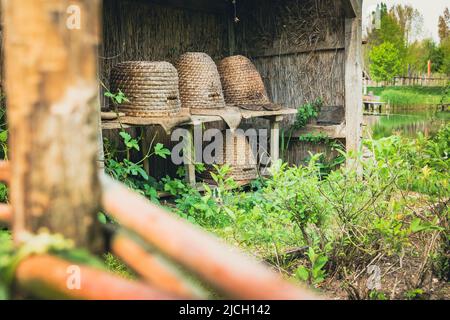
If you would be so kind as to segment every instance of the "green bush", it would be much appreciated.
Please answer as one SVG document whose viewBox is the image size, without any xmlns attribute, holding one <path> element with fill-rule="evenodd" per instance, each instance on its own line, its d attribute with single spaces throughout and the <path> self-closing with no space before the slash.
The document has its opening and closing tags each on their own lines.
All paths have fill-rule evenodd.
<svg viewBox="0 0 450 320">
<path fill-rule="evenodd" d="M 384 42 L 378 46 L 373 47 L 370 53 L 370 73 L 372 77 L 375 81 L 389 81 L 402 72 L 402 63 L 400 53 L 398 49 L 392 43 L 388 42 Z"/>
</svg>

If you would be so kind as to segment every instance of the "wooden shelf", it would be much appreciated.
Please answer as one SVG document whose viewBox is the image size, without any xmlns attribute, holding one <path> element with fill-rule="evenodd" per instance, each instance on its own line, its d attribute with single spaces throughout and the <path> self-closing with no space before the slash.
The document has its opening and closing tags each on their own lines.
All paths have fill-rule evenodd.
<svg viewBox="0 0 450 320">
<path fill-rule="evenodd" d="M 241 121 L 254 118 L 264 118 L 270 121 L 270 151 L 271 163 L 275 163 L 279 158 L 279 135 L 280 123 L 284 118 L 284 116 L 297 114 L 297 109 L 283 109 L 276 111 L 253 111 L 233 108 L 222 111 L 222 116 L 216 115 L 191 115 L 179 123 L 169 123 L 173 119 L 162 119 L 158 124 L 158 120 L 141 118 L 133 119 L 122 117 L 115 120 L 102 121 L 102 128 L 106 130 L 135 127 L 153 126 L 160 125 L 169 133 L 172 128 L 189 126 L 189 130 L 186 130 L 186 141 L 190 141 L 190 145 L 186 149 L 186 154 L 184 155 L 186 159 L 191 159 L 195 149 L 193 145 L 195 129 L 205 123 L 221 121 L 227 122 L 231 120 L 237 128 Z M 192 185 L 197 185 L 195 170 L 195 166 L 187 160 L 186 169 L 188 182 Z M 143 164 L 147 171 L 149 165 L 148 160 Z M 127 123 L 121 125 L 121 118 Z M 144 151 L 146 142 L 143 141 L 143 149 Z"/>
<path fill-rule="evenodd" d="M 342 125 L 308 125 L 304 128 L 301 129 L 294 132 L 293 131 L 292 137 L 299 137 L 306 134 L 325 134 L 329 137 L 333 139 L 345 139 L 346 137 L 346 129 L 345 125 L 341 124 Z"/>
<path fill-rule="evenodd" d="M 269 118 L 282 117 L 288 115 L 292 115 L 297 113 L 297 109 L 284 109 L 276 111 L 256 111 L 244 110 L 240 109 L 239 112 L 242 118 L 246 120 L 253 118 Z M 102 129 L 107 130 L 112 130 L 117 129 L 135 127 L 152 126 L 161 125 L 155 121 L 155 119 L 148 119 L 148 121 L 144 118 L 140 118 L 139 124 L 121 124 L 120 117 L 115 120 L 102 120 Z M 203 123 L 210 123 L 219 121 L 223 121 L 223 118 L 217 115 L 190 115 L 190 121 L 181 124 L 178 126 L 195 125 L 199 125 Z M 163 119 L 160 124 L 164 123 Z"/>
</svg>

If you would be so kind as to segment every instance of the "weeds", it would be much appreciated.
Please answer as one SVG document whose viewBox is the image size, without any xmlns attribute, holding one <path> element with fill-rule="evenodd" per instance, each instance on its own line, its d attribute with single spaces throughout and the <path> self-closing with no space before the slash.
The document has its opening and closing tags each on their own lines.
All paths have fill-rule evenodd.
<svg viewBox="0 0 450 320">
<path fill-rule="evenodd" d="M 329 279 L 342 279 L 343 286 L 352 288 L 352 296 L 378 298 L 388 298 L 382 293 L 368 292 L 365 288 L 359 289 L 357 284 L 363 280 L 368 265 L 388 263 L 401 269 L 405 262 L 420 257 L 421 264 L 416 267 L 414 277 L 402 282 L 406 291 L 420 288 L 427 273 L 445 267 L 446 238 L 448 234 L 448 209 L 431 205 L 444 201 L 450 194 L 448 187 L 448 160 L 450 133 L 449 126 L 443 128 L 432 140 L 423 138 L 412 140 L 397 137 L 365 142 L 366 146 L 372 150 L 375 156 L 360 162 L 361 172 L 345 167 L 332 171 L 325 177 L 321 172 L 320 155 L 313 155 L 306 166 L 292 167 L 279 163 L 272 168 L 272 177 L 255 183 L 253 193 L 231 188 L 233 180 L 225 179 L 227 168 L 218 168 L 215 177 L 218 187 L 213 190 L 207 187 L 204 195 L 186 186 L 182 180 L 166 180 L 166 188 L 177 195 L 176 212 L 190 221 L 210 230 L 266 260 L 283 272 L 316 286 L 321 285 Z M 285 258 L 292 248 L 306 248 L 301 260 Z"/>
<path fill-rule="evenodd" d="M 402 87 L 389 87 L 369 88 L 369 90 L 374 92 L 375 95 L 381 96 L 382 100 L 389 103 L 394 106 L 405 106 L 428 105 L 428 104 L 435 105 L 449 103 L 450 101 L 450 96 L 444 87 L 401 86 Z"/>
</svg>

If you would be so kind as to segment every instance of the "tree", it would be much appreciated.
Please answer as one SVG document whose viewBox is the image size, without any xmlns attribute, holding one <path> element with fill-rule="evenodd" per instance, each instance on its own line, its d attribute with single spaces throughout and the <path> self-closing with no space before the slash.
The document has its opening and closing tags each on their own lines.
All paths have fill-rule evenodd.
<svg viewBox="0 0 450 320">
<path fill-rule="evenodd" d="M 389 10 L 389 14 L 392 18 L 396 20 L 400 27 L 403 35 L 403 37 L 407 44 L 412 43 L 422 33 L 423 25 L 423 17 L 419 11 L 410 5 L 396 5 Z"/>
<path fill-rule="evenodd" d="M 444 54 L 441 48 L 431 39 L 425 39 L 424 41 L 423 39 L 423 44 L 425 51 L 425 56 L 423 57 L 422 64 L 424 66 L 425 70 L 428 63 L 429 59 L 430 60 L 432 64 L 431 69 L 432 72 L 439 72 L 442 66 L 444 58 Z"/>
<path fill-rule="evenodd" d="M 446 8 L 444 11 L 443 16 L 442 14 L 439 18 L 438 27 L 439 35 L 441 42 L 443 41 L 450 36 L 450 13 L 449 8 Z"/>
<path fill-rule="evenodd" d="M 405 38 L 406 19 L 402 18 L 405 26 L 401 25 L 396 15 L 392 13 L 392 8 L 390 12 L 385 3 L 378 4 L 377 10 L 380 14 L 380 22 L 377 28 L 373 27 L 370 31 L 369 29 L 367 38 L 368 42 L 369 52 L 375 47 L 387 42 L 393 44 L 395 48 L 397 48 L 401 64 L 401 69 L 398 74 L 406 73 L 408 66 L 406 62 L 407 50 L 407 42 Z M 374 20 L 374 27 L 376 24 Z"/>
<path fill-rule="evenodd" d="M 402 70 L 402 64 L 399 50 L 396 47 L 393 43 L 389 42 L 385 42 L 380 45 L 373 47 L 370 53 L 370 70 L 372 78 L 376 81 L 387 81 L 392 80 L 396 76 L 400 74 Z"/>
<path fill-rule="evenodd" d="M 425 63 L 427 54 L 427 51 L 424 45 L 424 41 L 418 41 L 416 40 L 408 46 L 408 50 L 405 64 L 406 63 L 408 67 L 408 73 L 407 71 L 408 76 L 413 76 L 425 72 L 427 67 Z"/>
<path fill-rule="evenodd" d="M 443 59 L 440 71 L 445 74 L 449 75 L 450 77 L 450 37 L 448 37 L 441 41 L 441 43 L 440 48 L 442 52 L 444 58 Z"/>
</svg>

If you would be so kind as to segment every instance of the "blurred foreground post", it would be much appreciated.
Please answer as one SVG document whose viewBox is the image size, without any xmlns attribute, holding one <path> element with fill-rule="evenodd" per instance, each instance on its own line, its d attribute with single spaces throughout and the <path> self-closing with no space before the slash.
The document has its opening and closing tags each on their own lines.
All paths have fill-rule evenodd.
<svg viewBox="0 0 450 320">
<path fill-rule="evenodd" d="M 11 203 L 13 207 L 13 228 L 16 241 L 20 240 L 20 232 L 25 231 L 35 232 L 44 227 L 74 240 L 77 244 L 97 251 L 102 245 L 101 233 L 96 218 L 101 197 L 99 182 L 97 176 L 97 150 L 98 118 L 97 97 L 98 93 L 97 72 L 97 47 L 99 43 L 99 18 L 100 0 L 2 0 L 2 11 L 4 20 L 6 83 L 10 137 L 11 181 Z"/>
<path fill-rule="evenodd" d="M 361 52 L 362 50 L 362 22 L 360 17 L 362 8 L 362 0 L 351 0 L 350 2 L 354 13 L 354 17 L 345 19 L 345 107 L 346 113 L 345 117 L 346 121 L 346 147 L 347 151 L 358 152 L 361 147 L 362 133 L 363 111 L 362 62 Z"/>
</svg>

